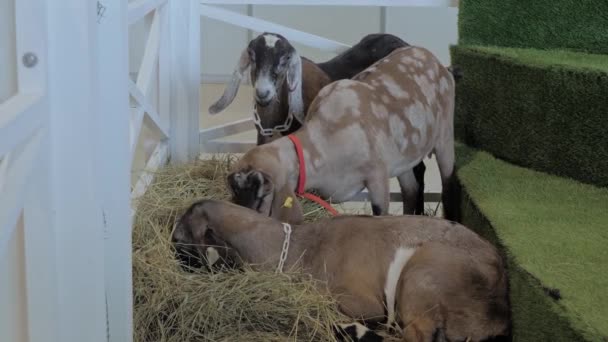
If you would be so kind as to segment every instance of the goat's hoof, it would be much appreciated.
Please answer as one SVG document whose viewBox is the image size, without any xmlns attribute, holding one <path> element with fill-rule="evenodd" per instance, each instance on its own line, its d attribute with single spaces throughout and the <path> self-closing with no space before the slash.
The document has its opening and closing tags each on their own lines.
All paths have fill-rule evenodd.
<svg viewBox="0 0 608 342">
<path fill-rule="evenodd" d="M 382 342 L 383 338 L 379 335 L 374 332 L 363 325 L 359 323 L 350 323 L 346 324 L 339 324 L 333 328 L 339 341 L 367 342 Z"/>
</svg>

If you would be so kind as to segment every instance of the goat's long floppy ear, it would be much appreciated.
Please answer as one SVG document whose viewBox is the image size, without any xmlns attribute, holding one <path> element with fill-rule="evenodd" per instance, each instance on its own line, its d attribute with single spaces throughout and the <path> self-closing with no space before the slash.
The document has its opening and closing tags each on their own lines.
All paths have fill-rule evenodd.
<svg viewBox="0 0 608 342">
<path fill-rule="evenodd" d="M 233 73 L 231 81 L 227 85 L 223 94 L 220 99 L 213 104 L 209 107 L 209 113 L 213 115 L 218 113 L 225 109 L 234 99 L 238 91 L 241 81 L 243 74 L 249 66 L 250 62 L 249 49 L 245 48 L 242 53 L 237 64 Z"/>
<path fill-rule="evenodd" d="M 272 217 L 283 222 L 294 224 L 299 224 L 303 222 L 303 209 L 300 202 L 292 189 L 287 186 L 285 186 L 280 189 L 276 189 L 273 200 L 272 207 Z"/>
<path fill-rule="evenodd" d="M 298 53 L 294 50 L 291 54 L 287 71 L 286 79 L 289 90 L 288 100 L 289 110 L 300 123 L 304 123 L 304 118 L 305 118 L 302 87 L 302 60 Z"/>
</svg>

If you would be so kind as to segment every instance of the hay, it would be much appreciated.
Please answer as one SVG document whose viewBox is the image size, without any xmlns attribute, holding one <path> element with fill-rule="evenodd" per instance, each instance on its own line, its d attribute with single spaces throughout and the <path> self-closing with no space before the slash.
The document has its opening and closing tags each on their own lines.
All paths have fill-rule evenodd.
<svg viewBox="0 0 608 342">
<path fill-rule="evenodd" d="M 192 203 L 203 198 L 226 199 L 225 176 L 233 157 L 224 157 L 190 164 L 163 168 L 155 174 L 155 180 L 144 195 L 137 201 L 138 210 L 135 219 L 133 235 L 134 336 L 136 341 L 170 341 L 335 341 L 332 331 L 332 324 L 336 322 L 347 322 L 351 321 L 337 312 L 335 302 L 330 298 L 321 294 L 312 279 L 306 275 L 263 273 L 246 270 L 242 272 L 233 271 L 211 274 L 200 270 L 190 273 L 183 271 L 175 260 L 169 237 L 173 222 Z M 311 221 L 328 215 L 316 205 L 308 202 L 304 204 L 307 220 Z"/>
</svg>

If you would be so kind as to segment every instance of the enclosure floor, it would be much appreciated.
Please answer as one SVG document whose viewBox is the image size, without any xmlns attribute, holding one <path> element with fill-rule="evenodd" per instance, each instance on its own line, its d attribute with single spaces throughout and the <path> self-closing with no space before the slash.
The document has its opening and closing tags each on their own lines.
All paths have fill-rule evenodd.
<svg viewBox="0 0 608 342">
<path fill-rule="evenodd" d="M 241 85 L 238 93 L 232 104 L 222 112 L 212 116 L 208 112 L 208 107 L 221 96 L 224 89 L 224 84 L 203 84 L 201 87 L 201 102 L 200 123 L 201 129 L 208 128 L 238 120 L 250 117 L 252 110 L 252 87 L 248 85 Z M 437 165 L 434 156 L 424 160 L 426 166 L 425 181 L 425 192 L 441 192 L 441 182 Z M 367 214 L 371 214 L 371 207 L 369 203 L 355 202 L 348 202 L 336 206 L 337 210 L 347 213 Z M 252 126 L 252 130 L 225 138 L 234 141 L 255 141 L 256 134 Z M 437 203 L 426 203 L 427 212 L 434 212 L 438 215 L 442 215 L 441 205 Z M 389 209 L 390 213 L 396 215 L 402 214 L 402 203 L 391 203 Z M 390 181 L 391 192 L 396 192 L 400 191 L 396 177 Z M 203 153 L 201 159 L 209 158 L 211 155 Z"/>
</svg>

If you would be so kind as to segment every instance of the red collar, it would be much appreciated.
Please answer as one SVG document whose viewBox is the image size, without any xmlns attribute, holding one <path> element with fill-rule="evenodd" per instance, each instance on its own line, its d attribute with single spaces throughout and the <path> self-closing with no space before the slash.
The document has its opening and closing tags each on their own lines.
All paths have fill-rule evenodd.
<svg viewBox="0 0 608 342">
<path fill-rule="evenodd" d="M 298 157 L 299 165 L 299 174 L 298 183 L 296 191 L 296 194 L 301 197 L 308 199 L 317 203 L 323 207 L 333 215 L 335 216 L 339 214 L 331 205 L 319 197 L 315 195 L 305 192 L 306 176 L 305 163 L 302 146 L 300 141 L 298 137 L 291 133 L 288 137 L 292 142 L 295 148 Z"/>
</svg>

